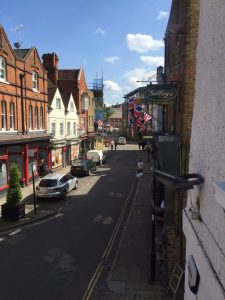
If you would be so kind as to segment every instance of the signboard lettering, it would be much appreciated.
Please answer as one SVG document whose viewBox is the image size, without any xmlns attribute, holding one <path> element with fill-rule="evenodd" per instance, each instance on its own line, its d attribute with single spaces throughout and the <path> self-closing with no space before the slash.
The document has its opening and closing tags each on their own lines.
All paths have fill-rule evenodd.
<svg viewBox="0 0 225 300">
<path fill-rule="evenodd" d="M 157 85 L 150 85 L 146 87 L 145 96 L 148 102 L 159 104 L 166 104 L 173 103 L 175 99 L 177 96 L 177 87 L 175 86 Z"/>
</svg>

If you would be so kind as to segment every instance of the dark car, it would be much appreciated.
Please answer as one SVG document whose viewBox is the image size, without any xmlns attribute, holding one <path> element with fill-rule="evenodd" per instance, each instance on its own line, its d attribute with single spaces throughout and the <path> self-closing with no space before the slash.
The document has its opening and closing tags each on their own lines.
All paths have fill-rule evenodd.
<svg viewBox="0 0 225 300">
<path fill-rule="evenodd" d="M 78 176 L 91 175 L 92 172 L 96 171 L 97 167 L 95 163 L 92 160 L 88 159 L 83 159 L 81 160 L 77 160 L 71 165 L 70 174 L 73 176 Z"/>
</svg>

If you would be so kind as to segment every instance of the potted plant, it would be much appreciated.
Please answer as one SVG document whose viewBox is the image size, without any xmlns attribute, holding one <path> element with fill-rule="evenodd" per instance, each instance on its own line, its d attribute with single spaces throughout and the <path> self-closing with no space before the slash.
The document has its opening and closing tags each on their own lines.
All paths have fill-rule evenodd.
<svg viewBox="0 0 225 300">
<path fill-rule="evenodd" d="M 20 182 L 20 174 L 18 166 L 14 163 L 10 165 L 10 171 L 9 178 L 10 176 L 8 190 L 7 192 L 6 203 L 2 205 L 2 217 L 4 220 L 11 221 L 17 221 L 21 218 L 25 216 L 25 203 L 21 203 L 22 195 L 21 187 Z"/>
</svg>

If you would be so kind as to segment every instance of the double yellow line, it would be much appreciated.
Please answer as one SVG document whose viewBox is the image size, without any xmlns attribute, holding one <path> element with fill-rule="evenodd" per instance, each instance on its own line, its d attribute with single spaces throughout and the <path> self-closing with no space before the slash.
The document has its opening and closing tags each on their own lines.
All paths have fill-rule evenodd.
<svg viewBox="0 0 225 300">
<path fill-rule="evenodd" d="M 104 261 L 108 258 L 116 238 L 120 227 L 123 220 L 126 212 L 127 212 L 128 206 L 130 202 L 132 194 L 133 194 L 136 180 L 136 177 L 135 177 L 132 184 L 131 189 L 127 198 L 125 204 L 121 213 L 119 217 L 115 227 L 108 244 L 105 250 L 100 263 L 99 264 L 95 272 L 92 277 L 86 290 L 82 299 L 82 300 L 86 300 L 90 299 L 90 297 L 101 273 L 104 267 Z"/>
</svg>

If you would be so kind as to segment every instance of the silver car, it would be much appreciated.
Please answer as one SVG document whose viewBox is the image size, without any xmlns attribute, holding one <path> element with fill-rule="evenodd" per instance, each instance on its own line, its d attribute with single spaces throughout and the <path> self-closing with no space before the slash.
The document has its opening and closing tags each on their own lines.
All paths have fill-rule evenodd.
<svg viewBox="0 0 225 300">
<path fill-rule="evenodd" d="M 119 137 L 118 140 L 118 144 L 121 145 L 125 145 L 126 143 L 126 138 L 124 137 Z"/>
<path fill-rule="evenodd" d="M 77 177 L 71 176 L 70 174 L 66 174 L 54 173 L 53 174 L 49 174 L 43 177 L 36 188 L 36 194 L 37 198 L 57 198 L 65 196 L 69 192 L 74 189 L 77 189 L 78 185 L 78 181 Z"/>
</svg>

